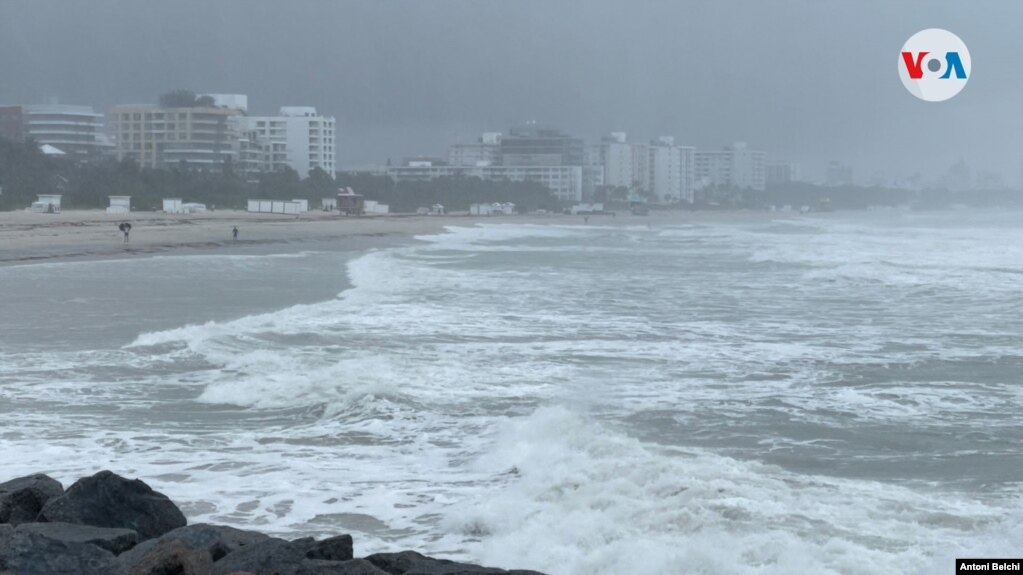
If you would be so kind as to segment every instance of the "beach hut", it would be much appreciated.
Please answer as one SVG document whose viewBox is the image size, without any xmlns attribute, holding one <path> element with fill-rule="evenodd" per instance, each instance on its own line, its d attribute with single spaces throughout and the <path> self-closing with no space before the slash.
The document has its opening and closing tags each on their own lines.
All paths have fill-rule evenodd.
<svg viewBox="0 0 1023 575">
<path fill-rule="evenodd" d="M 308 212 L 308 200 L 304 199 L 293 199 L 292 202 L 296 204 L 299 213 L 303 213 Z"/>
<path fill-rule="evenodd" d="M 163 211 L 166 213 L 182 213 L 183 209 L 182 198 L 164 198 L 162 201 L 163 207 Z"/>
<path fill-rule="evenodd" d="M 34 201 L 27 210 L 28 211 L 36 213 L 60 213 L 61 209 L 61 201 L 62 195 L 58 194 L 38 194 L 36 203 Z"/>
<path fill-rule="evenodd" d="M 389 205 L 370 200 L 364 200 L 364 210 L 366 214 L 384 215 L 389 213 Z"/>
<path fill-rule="evenodd" d="M 429 209 L 429 215 L 445 215 L 445 209 L 443 205 L 439 204 L 433 204 Z"/>
<path fill-rule="evenodd" d="M 477 216 L 488 216 L 492 215 L 493 211 L 493 206 L 490 204 L 480 204 L 471 204 L 470 209 L 470 215 Z"/>
<path fill-rule="evenodd" d="M 125 214 L 131 211 L 130 202 L 131 196 L 112 196 L 108 196 L 110 204 L 106 210 L 107 213 L 112 214 Z"/>
<path fill-rule="evenodd" d="M 337 198 L 321 198 L 321 207 L 323 211 L 335 211 L 337 208 Z"/>
</svg>

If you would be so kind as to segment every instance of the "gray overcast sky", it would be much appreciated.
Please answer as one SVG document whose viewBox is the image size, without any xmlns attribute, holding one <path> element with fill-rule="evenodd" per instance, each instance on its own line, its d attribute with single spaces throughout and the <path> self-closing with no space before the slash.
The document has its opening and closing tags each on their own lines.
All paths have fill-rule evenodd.
<svg viewBox="0 0 1023 575">
<path fill-rule="evenodd" d="M 854 166 L 860 179 L 878 170 L 893 178 L 918 171 L 937 176 L 962 155 L 974 169 L 998 169 L 1010 183 L 1018 182 L 1023 158 L 1023 75 L 1019 74 L 1023 1 L 963 2 L 858 1 L 448 0 L 387 1 L 267 0 L 0 0 L 0 103 L 33 103 L 57 96 L 62 103 L 90 104 L 102 110 L 115 103 L 154 102 L 161 92 L 180 87 L 202 92 L 247 93 L 253 113 L 272 112 L 282 105 L 313 105 L 339 120 L 339 167 L 417 154 L 443 154 L 448 144 L 534 118 L 592 140 L 611 130 L 627 131 L 633 141 L 671 134 L 681 143 L 714 149 L 740 139 L 778 159 L 799 161 L 808 175 L 819 176 L 826 161 L 837 158 Z M 911 34 L 928 27 L 948 28 L 967 42 L 973 61 L 973 74 L 963 93 L 944 103 L 920 102 L 903 89 L 896 71 L 899 49 Z"/>
</svg>

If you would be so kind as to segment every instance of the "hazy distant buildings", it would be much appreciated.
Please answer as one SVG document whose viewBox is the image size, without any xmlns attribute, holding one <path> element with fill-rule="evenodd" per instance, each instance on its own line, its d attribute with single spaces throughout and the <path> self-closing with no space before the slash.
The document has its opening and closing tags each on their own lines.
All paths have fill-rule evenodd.
<svg viewBox="0 0 1023 575">
<path fill-rule="evenodd" d="M 695 149 L 687 146 L 676 146 L 673 137 L 665 136 L 653 141 L 646 147 L 647 153 L 646 172 L 641 185 L 657 202 L 672 203 L 690 203 L 694 202 Z"/>
<path fill-rule="evenodd" d="M 12 106 L 0 108 L 0 137 L 17 142 L 23 142 L 30 139 L 41 146 L 49 146 L 51 150 L 55 148 L 66 157 L 78 160 L 91 160 L 101 157 L 104 151 L 111 147 L 109 140 L 103 132 L 103 115 L 95 112 L 90 106 L 51 104 Z"/>
<path fill-rule="evenodd" d="M 153 168 L 184 167 L 189 169 L 218 170 L 237 159 L 240 134 L 237 118 L 243 115 L 242 110 L 212 106 L 172 107 L 166 108 L 155 105 L 120 105 L 111 108 L 108 115 L 110 132 L 115 142 L 115 152 L 117 160 L 132 159 L 144 167 Z"/>
<path fill-rule="evenodd" d="M 247 96 L 238 94 L 207 94 L 214 104 L 177 107 L 163 107 L 155 105 L 123 105 L 112 108 L 109 114 L 109 130 L 114 139 L 116 159 L 132 158 L 144 167 L 157 168 L 182 167 L 201 170 L 220 170 L 229 165 L 237 172 L 250 177 L 262 172 L 271 172 L 290 167 L 304 178 L 316 167 L 335 177 L 335 118 L 320 116 L 314 107 L 281 107 L 278 116 L 246 116 L 248 105 Z"/>
<path fill-rule="evenodd" d="M 975 188 L 978 190 L 988 191 L 1005 189 L 1005 184 L 1001 174 L 993 171 L 985 171 L 981 170 L 976 173 L 976 177 Z"/>
<path fill-rule="evenodd" d="M 960 158 L 957 162 L 950 167 L 945 175 L 944 182 L 946 188 L 951 191 L 964 191 L 972 189 L 973 185 L 972 171 L 963 158 Z"/>
<path fill-rule="evenodd" d="M 830 161 L 826 168 L 825 175 L 825 182 L 827 186 L 835 187 L 840 186 L 848 186 L 853 185 L 854 181 L 852 168 L 838 161 Z"/>
<path fill-rule="evenodd" d="M 633 169 L 634 162 L 632 146 L 626 140 L 626 132 L 612 132 L 609 137 L 605 137 L 599 146 L 601 163 L 604 167 L 604 186 L 632 188 L 636 180 Z"/>
<path fill-rule="evenodd" d="M 455 166 L 480 166 L 497 165 L 501 163 L 501 150 L 500 146 L 501 132 L 485 132 L 475 143 L 467 144 L 454 144 L 449 147 L 448 156 L 448 164 Z"/>
<path fill-rule="evenodd" d="M 499 145 L 501 166 L 582 166 L 584 149 L 582 140 L 565 134 L 554 128 L 537 126 L 536 124 L 529 124 L 511 129 L 508 134 L 501 136 Z"/>
<path fill-rule="evenodd" d="M 512 129 L 506 134 L 491 132 L 484 133 L 475 143 L 450 145 L 446 162 L 428 158 L 418 158 L 407 162 L 402 166 L 388 166 L 384 172 L 395 181 L 413 181 L 455 176 L 476 177 L 486 180 L 532 181 L 544 185 L 561 201 L 582 201 L 585 184 L 589 193 L 603 181 L 603 174 L 585 163 L 583 141 L 552 128 L 528 124 Z"/>
<path fill-rule="evenodd" d="M 762 191 L 766 188 L 766 152 L 749 150 L 745 143 L 736 143 L 719 150 L 711 151 L 699 150 L 694 153 L 696 188 L 716 187 L 724 187 Z"/>
<path fill-rule="evenodd" d="M 559 200 L 569 202 L 582 200 L 583 166 L 536 165 L 532 166 L 464 166 L 438 165 L 428 160 L 410 161 L 406 166 L 390 166 L 385 169 L 386 175 L 396 182 L 407 181 L 424 181 L 444 177 L 474 177 L 486 180 L 503 180 L 536 182 L 548 188 Z"/>
<path fill-rule="evenodd" d="M 263 171 L 276 171 L 285 165 L 291 167 L 304 179 L 313 169 L 318 168 L 334 178 L 335 173 L 335 138 L 336 118 L 319 115 L 315 107 L 281 107 L 278 116 L 246 116 L 238 119 L 242 126 L 241 132 L 247 135 L 246 141 L 257 148 L 261 147 L 264 155 Z"/>
<path fill-rule="evenodd" d="M 687 146 L 678 146 L 672 137 L 664 136 L 648 143 L 628 143 L 625 132 L 614 132 L 603 139 L 598 147 L 600 160 L 603 166 L 605 186 L 642 192 L 659 202 L 669 203 L 694 202 L 695 167 L 694 160 L 695 149 Z"/>
<path fill-rule="evenodd" d="M 781 184 L 793 182 L 801 180 L 800 168 L 798 164 L 790 162 L 772 162 L 767 164 L 766 169 L 766 178 L 767 184 Z"/>
<path fill-rule="evenodd" d="M 21 106 L 0 106 L 0 139 L 20 143 L 24 142 L 23 114 Z"/>
</svg>

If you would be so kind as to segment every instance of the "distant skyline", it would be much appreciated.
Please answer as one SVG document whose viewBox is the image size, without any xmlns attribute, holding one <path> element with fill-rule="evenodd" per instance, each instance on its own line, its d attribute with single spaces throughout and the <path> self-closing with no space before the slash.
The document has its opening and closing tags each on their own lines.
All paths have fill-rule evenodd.
<svg viewBox="0 0 1023 575">
<path fill-rule="evenodd" d="M 553 125 L 592 142 L 611 131 L 626 131 L 633 142 L 671 134 L 679 143 L 712 150 L 737 140 L 768 152 L 772 160 L 798 162 L 809 179 L 820 179 L 829 160 L 839 160 L 853 167 L 859 180 L 881 171 L 889 179 L 917 173 L 936 179 L 962 156 L 975 171 L 999 171 L 1009 184 L 1018 184 L 1023 163 L 1023 78 L 1010 72 L 1022 43 L 1015 24 L 1023 20 L 1023 4 L 1016 2 L 816 2 L 811 0 L 698 2 L 573 0 L 343 2 L 242 0 L 155 2 L 131 0 L 0 0 L 0 104 L 41 103 L 54 96 L 63 103 L 91 105 L 104 112 L 113 104 L 154 102 L 162 92 L 181 87 L 203 92 L 248 94 L 251 113 L 271 113 L 285 105 L 309 105 L 338 119 L 338 166 L 351 166 L 422 154 L 443 154 L 449 144 L 532 120 Z M 942 104 L 918 101 L 903 89 L 896 70 L 899 49 L 908 36 L 927 27 L 944 27 L 958 34 L 971 49 L 974 76 L 961 94 Z"/>
</svg>

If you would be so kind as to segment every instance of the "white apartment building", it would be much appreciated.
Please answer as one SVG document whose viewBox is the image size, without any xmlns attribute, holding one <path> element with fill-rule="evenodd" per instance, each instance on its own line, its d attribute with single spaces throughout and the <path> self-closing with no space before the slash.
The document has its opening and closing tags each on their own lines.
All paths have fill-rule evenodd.
<svg viewBox="0 0 1023 575">
<path fill-rule="evenodd" d="M 659 202 L 670 203 L 692 203 L 694 199 L 694 148 L 675 145 L 674 138 L 665 136 L 653 141 L 647 147 L 646 177 L 643 182 L 643 188 Z"/>
<path fill-rule="evenodd" d="M 112 144 L 102 130 L 103 122 L 103 115 L 95 112 L 90 106 L 50 104 L 21 106 L 23 136 L 31 138 L 39 145 L 49 145 L 59 149 L 69 157 L 77 159 L 96 159 L 105 151 L 112 148 Z"/>
<path fill-rule="evenodd" d="M 615 187 L 622 187 L 629 188 L 633 187 L 637 180 L 633 169 L 634 163 L 632 146 L 626 142 L 626 132 L 613 132 L 609 137 L 605 138 L 600 147 L 600 161 L 604 168 L 604 185 Z"/>
<path fill-rule="evenodd" d="M 744 142 L 726 146 L 723 150 L 711 151 L 696 151 L 694 157 L 696 188 L 702 188 L 717 186 L 724 186 L 762 191 L 766 188 L 766 152 L 749 150 Z"/>
<path fill-rule="evenodd" d="M 649 143 L 628 143 L 625 132 L 613 132 L 598 145 L 600 162 L 604 170 L 603 186 L 621 187 L 648 193 L 658 202 L 668 203 L 693 202 L 695 173 L 694 148 L 676 145 L 673 137 L 664 136 Z"/>
<path fill-rule="evenodd" d="M 335 161 L 336 121 L 334 117 L 326 117 L 318 114 L 315 107 L 281 107 L 278 116 L 244 116 L 239 119 L 242 132 L 248 135 L 247 139 L 255 145 L 264 147 L 265 170 L 274 171 L 285 165 L 295 170 L 301 178 L 306 178 L 314 168 L 320 168 L 332 177 L 335 177 Z"/>
<path fill-rule="evenodd" d="M 395 181 L 419 181 L 430 180 L 442 177 L 475 177 L 485 180 L 501 180 L 537 182 L 549 188 L 559 201 L 577 202 L 582 200 L 582 166 L 453 166 L 436 165 L 428 161 L 418 161 L 406 166 L 386 167 L 386 174 Z"/>
</svg>

